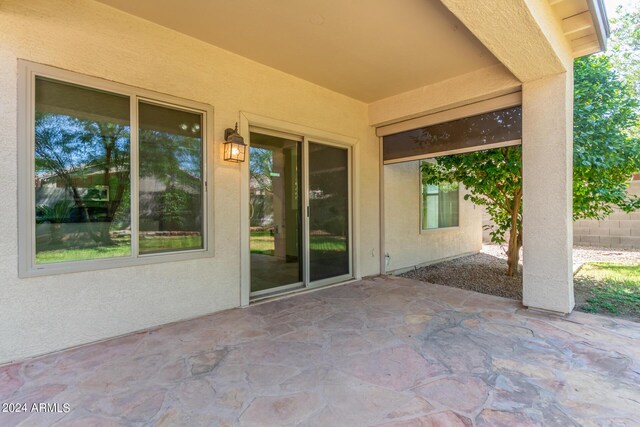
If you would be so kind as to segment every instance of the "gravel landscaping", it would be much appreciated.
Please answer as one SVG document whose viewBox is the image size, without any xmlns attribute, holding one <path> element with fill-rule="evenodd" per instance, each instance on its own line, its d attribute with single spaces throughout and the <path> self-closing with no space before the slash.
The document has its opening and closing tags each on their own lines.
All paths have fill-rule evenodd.
<svg viewBox="0 0 640 427">
<path fill-rule="evenodd" d="M 574 261 L 574 272 L 583 264 L 587 262 L 608 262 L 625 263 L 640 262 L 640 250 L 634 249 L 627 249 L 623 250 L 619 249 L 588 247 L 574 247 L 573 257 Z"/>
<path fill-rule="evenodd" d="M 506 276 L 506 255 L 504 251 L 499 245 L 491 244 L 484 244 L 481 252 L 477 254 L 458 258 L 409 271 L 400 275 L 408 278 L 453 287 L 519 300 L 522 300 L 522 276 L 521 265 L 517 276 L 511 277 Z M 640 250 L 622 250 L 606 248 L 584 247 L 574 247 L 574 272 L 585 262 L 640 262 Z"/>
<path fill-rule="evenodd" d="M 522 300 L 522 273 L 520 267 L 518 275 L 512 277 L 506 276 L 506 255 L 498 256 L 499 248 L 495 245 L 484 245 L 497 247 L 484 249 L 481 253 L 458 258 L 409 271 L 400 275 L 407 278 L 489 294 L 518 300 Z"/>
</svg>

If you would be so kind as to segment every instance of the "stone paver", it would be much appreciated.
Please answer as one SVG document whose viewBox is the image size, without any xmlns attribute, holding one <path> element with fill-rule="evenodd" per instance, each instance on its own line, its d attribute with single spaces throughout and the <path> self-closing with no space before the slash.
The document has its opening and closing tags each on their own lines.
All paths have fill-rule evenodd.
<svg viewBox="0 0 640 427">
<path fill-rule="evenodd" d="M 640 324 L 579 313 L 564 318 L 525 310 L 516 301 L 395 277 L 379 277 L 240 309 L 228 311 L 0 368 L 0 402 L 70 404 L 70 412 L 0 414 L 0 426 L 136 426 L 149 425 L 172 426 L 294 426 L 503 426 L 640 425 Z"/>
</svg>

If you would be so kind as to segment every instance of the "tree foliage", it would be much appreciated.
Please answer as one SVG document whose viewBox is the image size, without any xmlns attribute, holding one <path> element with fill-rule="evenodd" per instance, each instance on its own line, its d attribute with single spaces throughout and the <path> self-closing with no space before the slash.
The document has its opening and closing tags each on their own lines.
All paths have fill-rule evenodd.
<svg viewBox="0 0 640 427">
<path fill-rule="evenodd" d="M 130 126 L 107 120 L 98 120 L 45 112 L 35 114 L 35 156 L 36 176 L 58 189 L 64 189 L 66 196 L 61 203 L 49 200 L 37 207 L 42 221 L 53 222 L 82 223 L 85 233 L 78 232 L 72 241 L 78 243 L 86 233 L 92 242 L 104 246 L 113 245 L 112 232 L 130 227 Z M 139 134 L 140 144 L 139 177 L 148 179 L 160 188 L 165 187 L 162 191 L 148 191 L 148 197 L 141 199 L 151 207 L 141 206 L 141 217 L 147 215 L 158 222 L 162 230 L 182 229 L 186 226 L 197 228 L 199 207 L 194 201 L 200 199 L 202 191 L 202 169 L 201 140 L 197 137 L 191 137 L 176 133 L 142 129 Z M 108 199 L 102 200 L 95 197 L 95 186 L 108 189 Z M 146 210 L 154 210 L 150 216 L 146 214 Z"/>
<path fill-rule="evenodd" d="M 51 175 L 57 178 L 62 186 L 70 193 L 75 208 L 81 217 L 81 221 L 86 223 L 89 236 L 93 241 L 111 245 L 110 226 L 120 211 L 122 200 L 128 200 L 129 178 L 129 128 L 126 126 L 47 113 L 37 113 L 35 123 L 35 160 L 36 172 L 45 176 Z M 104 217 L 95 220 L 90 212 L 90 203 L 81 191 L 84 182 L 88 181 L 92 174 L 101 174 L 100 184 L 108 188 L 113 196 L 104 205 Z M 59 216 L 61 209 L 55 210 Z"/>
<path fill-rule="evenodd" d="M 610 19 L 611 29 L 611 35 L 606 55 L 611 61 L 613 67 L 622 78 L 629 83 L 636 99 L 640 99 L 640 0 L 635 0 L 627 2 L 627 5 L 618 7 L 613 15 Z"/>
<path fill-rule="evenodd" d="M 639 197 L 628 194 L 628 185 L 632 174 L 640 170 L 640 145 L 638 139 L 638 101 L 635 97 L 632 86 L 623 80 L 612 68 L 611 62 L 606 55 L 582 57 L 576 60 L 574 66 L 574 196 L 573 205 L 574 219 L 587 218 L 601 218 L 613 212 L 612 206 L 616 206 L 625 211 L 631 211 L 640 207 Z"/>
<path fill-rule="evenodd" d="M 639 197 L 628 194 L 628 185 L 632 174 L 640 170 L 640 144 L 638 140 L 638 113 L 639 105 L 632 82 L 627 82 L 613 70 L 612 61 L 606 56 L 600 55 L 581 58 L 575 61 L 574 122 L 574 194 L 573 205 L 574 219 L 585 218 L 601 218 L 611 213 L 614 205 L 626 211 L 631 211 L 640 207 Z M 483 205 L 496 225 L 491 232 L 491 241 L 502 244 L 507 242 L 507 231 L 509 236 L 507 252 L 508 258 L 508 275 L 517 272 L 518 255 L 522 242 L 522 196 L 521 151 L 519 147 L 510 147 L 437 158 L 435 164 L 423 163 L 423 178 L 433 184 L 445 181 L 462 183 L 469 191 L 465 198 L 477 205 Z M 636 68 L 635 76 L 640 75 L 640 69 Z"/>
<path fill-rule="evenodd" d="M 156 231 L 155 226 L 161 231 L 186 230 L 196 230 L 200 228 L 201 214 L 199 201 L 202 194 L 202 161 L 201 140 L 198 135 L 191 136 L 186 132 L 171 133 L 163 130 L 149 129 L 140 129 L 139 168 L 140 177 L 156 183 L 161 183 L 164 187 L 164 191 L 148 191 L 144 199 L 147 203 L 141 203 L 141 219 L 146 220 L 152 220 L 157 221 L 157 225 L 151 225 L 151 231 Z M 143 224 L 140 228 L 144 231 L 148 230 Z"/>
<path fill-rule="evenodd" d="M 501 244 L 506 243 L 506 235 L 509 231 L 509 242 L 507 251 L 508 261 L 508 275 L 513 275 L 517 270 L 519 258 L 519 250 L 522 245 L 522 184 L 521 151 L 520 146 L 515 146 L 442 157 L 438 157 L 435 163 L 423 163 L 422 168 L 423 179 L 428 183 L 437 185 L 443 182 L 459 182 L 467 189 L 464 199 L 485 207 L 496 226 L 491 231 L 491 241 Z"/>
<path fill-rule="evenodd" d="M 269 218 L 273 208 L 273 183 L 272 179 L 273 165 L 273 151 L 267 148 L 251 147 L 249 160 L 250 164 L 250 185 L 252 190 L 250 197 L 250 226 L 263 226 L 265 218 Z"/>
</svg>

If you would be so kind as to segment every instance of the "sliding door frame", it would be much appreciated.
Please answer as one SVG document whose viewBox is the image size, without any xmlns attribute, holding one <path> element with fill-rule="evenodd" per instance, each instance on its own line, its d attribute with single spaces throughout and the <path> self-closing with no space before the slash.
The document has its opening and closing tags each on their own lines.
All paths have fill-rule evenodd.
<svg viewBox="0 0 640 427">
<path fill-rule="evenodd" d="M 300 266 L 302 268 L 301 281 L 289 283 L 258 291 L 250 291 L 250 299 L 255 299 L 266 298 L 286 292 L 304 289 L 306 281 L 306 265 L 305 261 L 306 257 L 305 250 L 308 246 L 308 235 L 304 233 L 307 228 L 308 217 L 306 216 L 305 201 L 305 190 L 307 186 L 306 178 L 305 174 L 306 154 L 307 147 L 305 138 L 301 136 L 251 125 L 249 125 L 249 132 L 245 138 L 248 146 L 245 152 L 247 153 L 247 162 L 249 164 L 251 148 L 251 140 L 250 135 L 254 133 L 289 140 L 299 144 L 301 160 L 300 182 L 299 180 L 301 202 L 299 216 L 300 214 L 300 227 L 298 231 L 301 233 L 300 240 L 301 247 L 299 251 L 302 255 L 299 260 Z M 251 266 L 251 257 L 249 254 L 249 269 Z M 242 226 L 250 227 L 249 223 Z"/>
<path fill-rule="evenodd" d="M 311 289 L 320 287 L 349 280 L 354 277 L 353 243 L 354 239 L 353 226 L 353 209 L 354 205 L 353 198 L 353 170 L 352 147 L 343 144 L 327 142 L 316 138 L 310 138 L 305 136 L 304 145 L 304 151 L 306 152 L 304 172 L 307 181 L 304 190 L 305 195 L 304 199 L 305 207 L 306 227 L 304 233 L 308 241 L 305 247 L 305 254 L 306 258 L 305 267 L 305 282 L 306 288 Z M 309 177 L 309 143 L 312 143 L 347 150 L 348 180 L 348 198 L 349 202 L 347 219 L 349 232 L 347 237 L 348 247 L 349 273 L 341 275 L 318 280 L 312 282 L 310 276 L 310 270 L 311 266 L 310 257 L 310 230 L 309 226 L 310 210 L 308 185 Z"/>
<path fill-rule="evenodd" d="M 314 288 L 352 279 L 359 277 L 358 260 L 357 255 L 358 251 L 359 229 L 357 221 L 358 215 L 358 167 L 357 160 L 358 140 L 355 138 L 291 123 L 246 112 L 240 112 L 239 125 L 240 134 L 249 142 L 250 128 L 260 128 L 270 131 L 303 136 L 303 142 L 302 152 L 303 156 L 302 184 L 303 188 L 303 246 L 305 259 L 301 260 L 304 264 L 303 275 L 304 289 Z M 340 148 L 348 150 L 349 208 L 349 274 L 321 280 L 311 283 L 309 279 L 309 266 L 308 223 L 307 210 L 309 205 L 308 194 L 308 145 L 310 141 L 316 143 Z M 249 181 L 250 181 L 249 158 L 241 164 L 240 197 L 240 280 L 239 298 L 241 306 L 248 306 L 251 300 L 250 241 L 249 229 L 250 219 L 249 205 L 250 201 Z M 301 290 L 297 288 L 291 292 Z"/>
</svg>

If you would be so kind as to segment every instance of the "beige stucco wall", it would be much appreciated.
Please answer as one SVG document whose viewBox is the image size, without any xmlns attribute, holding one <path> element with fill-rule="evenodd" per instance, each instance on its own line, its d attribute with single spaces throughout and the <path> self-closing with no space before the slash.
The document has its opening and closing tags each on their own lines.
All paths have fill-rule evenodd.
<svg viewBox="0 0 640 427">
<path fill-rule="evenodd" d="M 501 63 L 433 84 L 395 95 L 369 104 L 369 118 L 370 124 L 379 126 L 413 118 L 453 108 L 502 95 L 520 90 L 521 82 L 507 69 Z"/>
<path fill-rule="evenodd" d="M 359 142 L 358 175 L 360 214 L 357 220 L 362 235 L 356 236 L 360 274 L 370 275 L 379 273 L 378 141 L 368 124 L 366 104 L 357 101 L 170 30 L 91 1 L 0 1 L 0 180 L 0 296 L 0 363 L 93 341 L 161 324 L 238 306 L 240 302 L 240 167 L 220 160 L 224 129 L 238 121 L 240 110 L 356 138 Z M 215 217 L 215 258 L 24 279 L 17 277 L 17 218 L 16 203 L 17 159 L 17 58 L 21 58 L 172 95 L 207 103 L 214 107 L 215 164 L 212 201 Z"/>
<path fill-rule="evenodd" d="M 406 93 L 368 105 L 197 40 L 89 0 L 0 0 L 0 182 L 0 237 L 0 363 L 52 351 L 240 305 L 240 233 L 241 179 L 240 166 L 221 161 L 223 131 L 239 120 L 242 111 L 357 139 L 355 176 L 357 215 L 354 219 L 355 271 L 362 277 L 380 272 L 379 169 L 379 148 L 372 124 L 388 123 L 513 91 L 521 83 L 501 65 Z M 215 258 L 24 279 L 17 276 L 17 63 L 19 57 L 89 75 L 210 104 L 214 107 L 215 161 L 211 203 L 214 211 Z M 416 163 L 386 167 L 385 194 L 386 251 L 392 256 L 387 270 L 399 269 L 480 250 L 482 212 L 468 204 L 461 213 L 462 225 L 457 229 L 419 232 L 419 183 Z M 504 47 L 503 51 L 517 55 L 520 50 Z M 509 62 L 496 50 L 495 55 L 504 63 Z"/>
<path fill-rule="evenodd" d="M 522 164 L 523 218 L 523 304 L 528 307 L 570 314 L 575 304 L 573 285 L 572 241 L 573 117 L 573 72 L 566 72 L 523 84 Z"/>
<path fill-rule="evenodd" d="M 422 265 L 468 253 L 478 252 L 482 245 L 482 210 L 468 201 L 463 201 L 464 189 L 460 193 L 459 227 L 420 231 L 420 205 L 421 195 L 420 184 L 419 161 L 405 163 L 386 165 L 384 169 L 384 197 L 385 209 L 384 213 L 385 253 L 389 254 L 386 272 L 400 272 L 417 265 Z"/>
<path fill-rule="evenodd" d="M 443 4 L 476 36 L 522 85 L 523 125 L 523 202 L 524 210 L 523 303 L 529 307 L 567 313 L 574 307 L 572 272 L 571 171 L 573 92 L 571 47 L 564 36 L 561 21 L 554 14 L 548 2 L 535 0 L 442 0 Z M 424 88 L 382 100 L 370 106 L 370 120 L 374 123 L 392 122 L 397 118 L 378 111 L 379 107 L 388 106 L 391 111 L 397 111 L 409 118 L 425 109 L 443 109 L 418 99 L 428 93 L 428 87 Z M 393 105 L 401 99 L 412 101 L 410 111 Z M 509 86 L 509 79 L 498 79 L 491 85 L 498 89 Z M 467 82 L 470 74 L 448 82 L 460 83 Z M 451 93 L 458 93 L 453 87 Z"/>
</svg>

